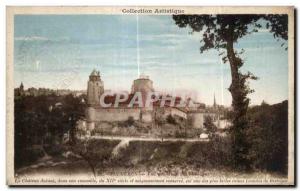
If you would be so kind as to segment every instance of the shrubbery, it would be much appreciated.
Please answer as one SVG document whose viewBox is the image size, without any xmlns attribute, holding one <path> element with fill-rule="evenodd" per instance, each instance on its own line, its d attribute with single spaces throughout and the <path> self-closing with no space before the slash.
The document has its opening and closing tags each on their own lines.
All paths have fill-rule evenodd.
<svg viewBox="0 0 300 191">
<path fill-rule="evenodd" d="M 169 114 L 166 119 L 167 123 L 175 125 L 177 124 L 176 119 L 170 114 Z"/>
<path fill-rule="evenodd" d="M 133 117 L 131 116 L 129 116 L 127 120 L 123 121 L 121 121 L 117 122 L 118 126 L 123 127 L 130 127 L 134 125 L 135 123 L 135 121 Z"/>
<path fill-rule="evenodd" d="M 195 165 L 201 168 L 213 169 L 222 168 L 229 168 L 231 161 L 230 140 L 222 138 L 223 139 L 215 139 L 210 142 L 186 142 L 182 141 L 174 142 L 164 141 L 166 142 L 148 141 L 143 142 L 141 141 L 134 141 L 130 142 L 128 147 L 127 147 L 121 152 L 119 157 L 115 161 L 111 161 L 115 164 L 113 165 L 118 165 L 122 167 L 127 166 L 143 165 L 148 166 L 155 166 L 161 164 L 182 164 L 183 162 L 190 165 Z"/>
<path fill-rule="evenodd" d="M 51 154 L 57 155 L 63 150 L 57 145 L 61 144 L 64 133 L 70 133 L 71 136 L 73 131 L 74 133 L 76 123 L 84 114 L 84 105 L 81 104 L 82 97 L 73 97 L 72 95 L 62 96 L 51 95 L 47 96 L 42 96 L 32 96 L 18 97 L 15 99 L 14 112 L 15 116 L 14 127 L 15 139 L 14 137 L 15 145 L 15 168 L 18 168 L 24 165 L 35 162 L 40 156 L 40 151 L 32 148 L 41 147 L 39 148 L 44 149 Z M 59 102 L 62 103 L 62 107 L 56 108 L 55 104 Z"/>
<path fill-rule="evenodd" d="M 209 134 L 209 137 L 213 137 L 217 131 L 217 127 L 213 122 L 213 120 L 211 116 L 205 116 L 203 125 L 206 132 L 207 133 Z"/>
<path fill-rule="evenodd" d="M 261 106 L 257 106 L 249 109 L 248 113 L 248 117 L 250 122 L 250 127 L 247 133 L 248 141 L 251 145 L 250 149 L 249 158 L 251 158 L 253 168 L 271 171 L 275 171 L 283 173 L 287 173 L 288 157 L 288 101 L 283 102 L 278 104 L 273 105 L 269 105 L 263 102 Z"/>
<path fill-rule="evenodd" d="M 186 138 L 186 136 L 187 138 L 186 133 L 178 131 L 177 129 L 175 132 L 175 138 Z"/>
<path fill-rule="evenodd" d="M 135 121 L 134 122 L 134 118 L 131 116 L 129 116 L 127 120 L 125 122 L 125 126 L 129 126 L 127 127 L 132 126 L 133 126 Z"/>
</svg>

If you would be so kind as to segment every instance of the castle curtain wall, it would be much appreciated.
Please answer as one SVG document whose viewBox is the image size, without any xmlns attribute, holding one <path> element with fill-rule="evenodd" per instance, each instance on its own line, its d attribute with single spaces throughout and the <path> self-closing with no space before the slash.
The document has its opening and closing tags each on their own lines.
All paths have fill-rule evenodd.
<svg viewBox="0 0 300 191">
<path fill-rule="evenodd" d="M 192 122 L 191 125 L 194 128 L 203 128 L 203 123 L 206 115 L 215 116 L 211 113 L 202 112 L 198 111 L 193 112 L 187 111 L 183 108 L 169 107 L 157 107 L 145 108 L 147 107 L 139 108 L 129 108 L 125 106 L 120 107 L 104 108 L 100 106 L 100 97 L 104 92 L 104 84 L 100 77 L 100 71 L 93 70 L 89 77 L 87 93 L 87 104 L 88 106 L 86 110 L 87 126 L 90 130 L 95 128 L 95 122 L 103 122 L 126 121 L 131 117 L 135 120 L 140 120 L 147 123 L 153 122 L 155 116 L 160 115 L 166 118 L 168 115 L 177 116 L 186 119 L 190 118 Z M 132 87 L 132 93 L 138 92 L 142 93 L 143 100 L 146 100 L 147 93 L 154 92 L 153 83 L 148 76 L 142 76 L 134 81 Z M 145 104 L 145 102 L 142 103 Z"/>
<path fill-rule="evenodd" d="M 97 109 L 92 108 L 93 111 L 90 114 L 92 117 L 91 121 L 96 122 L 103 122 L 120 121 L 124 121 L 128 119 L 129 117 L 133 117 L 134 120 L 139 120 L 140 118 L 140 109 L 136 108 L 95 108 Z"/>
</svg>

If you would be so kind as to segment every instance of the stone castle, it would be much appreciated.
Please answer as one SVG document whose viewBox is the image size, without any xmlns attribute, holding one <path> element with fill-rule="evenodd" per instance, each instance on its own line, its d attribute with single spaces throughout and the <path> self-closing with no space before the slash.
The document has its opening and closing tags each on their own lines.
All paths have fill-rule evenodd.
<svg viewBox="0 0 300 191">
<path fill-rule="evenodd" d="M 165 118 L 169 115 L 178 118 L 182 120 L 189 120 L 192 128 L 203 128 L 203 124 L 205 116 L 211 116 L 215 122 L 218 120 L 218 116 L 216 110 L 206 108 L 204 104 L 197 103 L 197 107 L 179 107 L 171 106 L 167 102 L 164 107 L 160 107 L 160 100 L 154 102 L 152 107 L 145 107 L 144 101 L 142 107 L 135 105 L 132 107 L 127 107 L 130 99 L 137 92 L 141 92 L 143 99 L 150 92 L 154 92 L 153 81 L 147 76 L 141 75 L 139 78 L 134 80 L 131 89 L 128 100 L 121 103 L 116 107 L 102 107 L 100 103 L 100 97 L 105 91 L 104 87 L 104 83 L 101 79 L 100 72 L 95 70 L 93 70 L 89 77 L 87 85 L 87 102 L 86 117 L 87 127 L 91 130 L 95 128 L 95 124 L 101 122 L 105 122 L 124 121 L 130 118 L 146 123 L 154 123 L 154 122 L 158 116 Z M 114 94 L 109 96 L 105 96 L 104 102 L 114 104 L 116 97 Z M 174 102 L 179 102 L 183 98 L 176 97 Z M 214 101 L 214 107 L 216 104 Z"/>
</svg>

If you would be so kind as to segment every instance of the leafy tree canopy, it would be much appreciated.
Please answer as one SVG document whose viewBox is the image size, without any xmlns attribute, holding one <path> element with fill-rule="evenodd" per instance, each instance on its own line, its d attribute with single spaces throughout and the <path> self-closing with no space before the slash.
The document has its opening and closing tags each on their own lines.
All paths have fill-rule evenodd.
<svg viewBox="0 0 300 191">
<path fill-rule="evenodd" d="M 189 26 L 192 30 L 192 32 L 203 32 L 203 38 L 201 41 L 201 45 L 200 49 L 201 53 L 206 50 L 213 48 L 220 50 L 222 48 L 226 48 L 226 43 L 231 42 L 235 43 L 240 38 L 246 35 L 256 32 L 261 28 L 264 27 L 269 30 L 273 34 L 274 38 L 281 38 L 287 41 L 288 37 L 288 15 L 173 15 L 176 24 L 180 27 L 185 27 Z M 257 22 L 261 19 L 266 20 L 265 25 L 266 26 L 262 26 L 261 22 Z"/>
</svg>

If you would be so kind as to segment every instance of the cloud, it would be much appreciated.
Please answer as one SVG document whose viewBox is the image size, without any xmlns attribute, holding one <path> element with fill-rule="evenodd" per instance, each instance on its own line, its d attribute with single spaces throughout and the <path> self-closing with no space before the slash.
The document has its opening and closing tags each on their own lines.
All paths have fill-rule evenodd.
<svg viewBox="0 0 300 191">
<path fill-rule="evenodd" d="M 63 37 L 53 38 L 49 38 L 42 36 L 18 36 L 20 37 L 15 37 L 14 39 L 15 41 L 26 42 L 43 42 L 60 43 L 65 43 L 69 42 L 70 43 L 74 41 L 74 40 L 68 37 Z M 76 41 L 75 42 L 76 44 Z"/>
<path fill-rule="evenodd" d="M 45 37 L 39 36 L 26 36 L 22 37 L 15 37 L 14 40 L 19 41 L 49 41 L 49 39 Z"/>
<path fill-rule="evenodd" d="M 263 51 L 268 51 L 272 52 L 277 51 L 282 51 L 280 50 L 284 51 L 284 48 L 279 45 L 280 46 L 273 45 L 275 46 L 261 46 L 251 47 L 247 47 L 243 48 L 245 51 L 245 53 L 250 52 L 258 52 L 256 53 L 260 52 L 261 53 Z M 235 50 L 240 51 L 242 50 L 242 48 L 238 48 Z"/>
<path fill-rule="evenodd" d="M 164 33 L 166 34 L 143 35 L 140 36 L 140 40 L 149 43 L 153 43 L 167 45 L 172 45 L 172 46 L 184 43 L 189 43 L 190 40 L 195 40 L 199 41 L 200 40 L 198 36 L 194 35 L 184 34 L 178 34 Z"/>
</svg>

